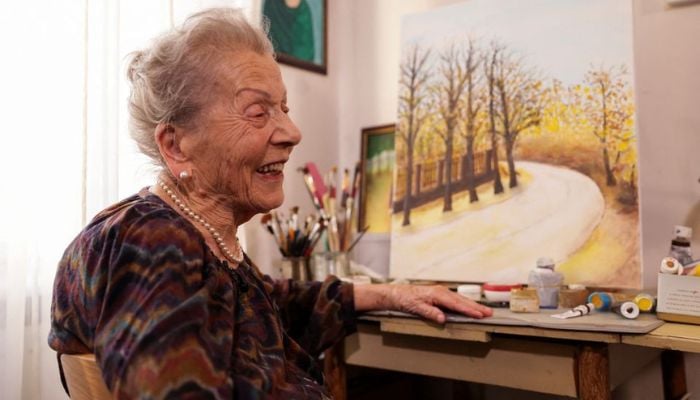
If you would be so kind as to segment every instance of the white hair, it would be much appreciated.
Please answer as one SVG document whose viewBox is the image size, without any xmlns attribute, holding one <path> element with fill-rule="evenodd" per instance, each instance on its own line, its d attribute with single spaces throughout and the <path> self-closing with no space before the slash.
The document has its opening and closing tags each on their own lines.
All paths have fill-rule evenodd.
<svg viewBox="0 0 700 400">
<path fill-rule="evenodd" d="M 158 123 L 168 123 L 185 127 L 195 126 L 216 84 L 217 71 L 222 65 L 223 60 L 243 51 L 252 51 L 262 55 L 274 56 L 274 51 L 267 34 L 267 23 L 263 22 L 262 26 L 254 26 L 246 18 L 241 10 L 226 8 L 213 8 L 192 15 L 181 26 L 156 38 L 149 48 L 131 53 L 127 73 L 131 86 L 131 94 L 129 99 L 130 133 L 141 151 L 148 156 L 158 165 L 163 166 L 163 162 L 155 142 L 154 131 Z"/>
</svg>

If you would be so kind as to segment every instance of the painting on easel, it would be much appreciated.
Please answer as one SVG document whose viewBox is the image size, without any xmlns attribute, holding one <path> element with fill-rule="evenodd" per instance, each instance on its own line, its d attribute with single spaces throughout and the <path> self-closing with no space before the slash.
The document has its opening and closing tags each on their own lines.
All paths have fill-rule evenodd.
<svg viewBox="0 0 700 400">
<path fill-rule="evenodd" d="M 538 257 L 553 257 L 567 282 L 609 287 L 637 288 L 641 286 L 640 238 L 637 153 L 632 66 L 632 13 L 630 0 L 540 0 L 535 3 L 518 0 L 474 0 L 403 18 L 400 85 L 392 211 L 391 276 L 403 278 L 459 282 L 507 281 L 525 282 Z"/>
</svg>

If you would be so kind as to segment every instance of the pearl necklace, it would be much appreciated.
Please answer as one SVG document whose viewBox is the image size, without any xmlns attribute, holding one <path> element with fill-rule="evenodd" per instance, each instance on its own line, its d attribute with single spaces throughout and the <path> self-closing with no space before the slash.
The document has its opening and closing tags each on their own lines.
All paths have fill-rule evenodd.
<svg viewBox="0 0 700 400">
<path fill-rule="evenodd" d="M 239 244 L 237 247 L 237 253 L 233 255 L 233 253 L 224 242 L 223 238 L 215 228 L 184 204 L 164 182 L 158 181 L 159 185 L 180 209 L 182 212 L 202 225 L 212 236 L 223 254 L 230 260 L 238 264 L 240 264 L 243 260 L 243 253 Z"/>
</svg>

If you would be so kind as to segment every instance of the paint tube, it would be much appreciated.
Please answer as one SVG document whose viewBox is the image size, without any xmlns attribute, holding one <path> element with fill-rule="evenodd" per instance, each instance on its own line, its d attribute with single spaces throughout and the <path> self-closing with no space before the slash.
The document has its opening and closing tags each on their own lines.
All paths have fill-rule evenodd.
<svg viewBox="0 0 700 400">
<path fill-rule="evenodd" d="M 679 274 L 683 272 L 683 267 L 681 263 L 676 259 L 672 257 L 663 257 L 660 267 L 660 273 L 669 274 Z"/>
<path fill-rule="evenodd" d="M 640 315 L 640 310 L 636 303 L 631 301 L 627 301 L 613 307 L 612 310 L 625 318 L 630 319 L 635 319 Z"/>
<path fill-rule="evenodd" d="M 551 317 L 561 319 L 566 319 L 578 317 L 586 315 L 592 312 L 595 308 L 593 303 L 584 304 L 574 307 L 574 308 L 563 313 L 550 315 Z"/>
<path fill-rule="evenodd" d="M 589 295 L 588 299 L 588 303 L 593 303 L 596 310 L 601 311 L 609 310 L 613 307 L 617 306 L 624 302 L 633 300 L 633 295 L 623 293 L 601 292 L 594 292 Z"/>
<path fill-rule="evenodd" d="M 641 312 L 651 312 L 654 310 L 656 301 L 655 297 L 649 294 L 645 293 L 640 293 L 635 297 L 633 301 L 638 307 Z"/>
<path fill-rule="evenodd" d="M 695 260 L 687 264 L 684 264 L 681 271 L 679 271 L 679 274 L 685 275 L 696 276 L 700 276 L 700 270 L 697 265 L 700 265 L 700 260 Z"/>
</svg>

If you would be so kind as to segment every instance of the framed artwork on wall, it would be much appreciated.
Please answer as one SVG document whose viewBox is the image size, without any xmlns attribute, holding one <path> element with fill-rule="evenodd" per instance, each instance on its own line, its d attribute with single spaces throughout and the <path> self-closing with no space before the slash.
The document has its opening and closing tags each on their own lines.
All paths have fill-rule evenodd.
<svg viewBox="0 0 700 400">
<path fill-rule="evenodd" d="M 262 0 L 262 14 L 269 22 L 269 35 L 275 49 L 277 60 L 281 63 L 323 74 L 327 74 L 327 0 Z"/>
<path fill-rule="evenodd" d="M 395 152 L 394 147 L 395 124 L 386 124 L 362 129 L 361 156 L 361 183 L 358 228 L 368 227 L 368 232 L 375 233 L 390 233 L 391 219 L 391 197 L 394 161 Z"/>
</svg>

